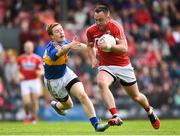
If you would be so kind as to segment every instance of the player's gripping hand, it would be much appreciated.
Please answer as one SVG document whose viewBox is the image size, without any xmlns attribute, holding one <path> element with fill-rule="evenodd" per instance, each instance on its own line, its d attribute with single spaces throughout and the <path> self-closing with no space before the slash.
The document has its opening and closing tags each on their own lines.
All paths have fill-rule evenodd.
<svg viewBox="0 0 180 136">
<path fill-rule="evenodd" d="M 106 52 L 110 52 L 111 48 L 111 45 L 107 43 L 107 41 L 103 38 L 102 37 L 98 43 L 99 46 L 98 46 L 101 50 Z"/>
</svg>

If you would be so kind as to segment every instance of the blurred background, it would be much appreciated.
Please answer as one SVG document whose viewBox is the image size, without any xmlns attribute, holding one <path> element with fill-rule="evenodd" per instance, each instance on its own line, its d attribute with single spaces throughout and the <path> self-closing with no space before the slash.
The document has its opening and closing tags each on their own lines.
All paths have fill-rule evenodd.
<svg viewBox="0 0 180 136">
<path fill-rule="evenodd" d="M 23 106 L 20 93 L 19 81 L 16 73 L 17 69 L 16 59 L 18 55 L 23 54 L 23 45 L 25 41 L 32 40 L 35 44 L 35 53 L 42 57 L 45 48 L 45 44 L 50 40 L 45 30 L 45 25 L 55 21 L 59 22 L 63 25 L 65 32 L 67 38 L 71 40 L 77 34 L 82 42 L 86 42 L 86 38 L 85 31 L 87 27 L 94 23 L 93 16 L 93 9 L 96 4 L 101 3 L 109 4 L 112 18 L 123 25 L 128 42 L 129 48 L 129 54 L 132 64 L 135 69 L 136 74 L 140 90 L 146 95 L 150 103 L 161 118 L 180 118 L 180 10 L 179 12 L 180 2 L 177 0 L 93 0 L 9 0 L 0 0 L 0 120 L 22 120 L 24 115 Z M 87 93 L 95 106 L 98 117 L 106 120 L 110 115 L 101 99 L 98 86 L 96 84 L 96 70 L 91 68 L 89 59 L 86 52 L 71 52 L 68 65 L 73 69 L 80 78 L 84 85 Z M 78 102 L 74 97 L 75 107 L 67 112 L 70 113 L 65 117 L 61 117 L 57 115 L 49 105 L 51 98 L 48 92 L 43 86 L 43 93 L 39 100 L 40 107 L 39 114 L 39 118 L 43 120 L 88 120 Z M 116 99 L 116 103 L 122 118 L 129 119 L 140 119 L 147 118 L 144 110 L 127 96 L 122 88 L 117 82 L 110 87 Z M 42 78 L 42 86 L 43 84 L 43 76 Z"/>
</svg>

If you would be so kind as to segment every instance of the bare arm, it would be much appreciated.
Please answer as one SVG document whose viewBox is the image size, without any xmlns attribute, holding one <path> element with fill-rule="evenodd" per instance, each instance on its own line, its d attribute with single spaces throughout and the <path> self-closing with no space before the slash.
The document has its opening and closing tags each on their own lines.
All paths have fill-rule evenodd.
<svg viewBox="0 0 180 136">
<path fill-rule="evenodd" d="M 71 44 L 68 44 L 68 45 L 61 47 L 60 47 L 57 45 L 55 45 L 56 49 L 58 49 L 58 53 L 57 51 L 56 56 L 62 56 L 70 51 L 71 47 Z"/>
<path fill-rule="evenodd" d="M 36 72 L 39 78 L 40 77 L 44 75 L 44 72 L 43 65 L 39 65 L 38 69 L 39 68 L 40 69 L 36 70 Z"/>
<path fill-rule="evenodd" d="M 17 73 L 19 80 L 23 80 L 24 79 L 24 75 L 20 72 L 20 67 L 18 65 L 17 72 Z"/>
<path fill-rule="evenodd" d="M 98 61 L 96 57 L 96 50 L 97 50 L 92 44 L 94 43 L 89 43 L 88 46 L 88 51 L 90 59 L 92 66 L 92 68 L 94 68 L 98 66 Z"/>
<path fill-rule="evenodd" d="M 127 53 L 128 51 L 128 47 L 126 39 L 121 39 L 123 40 L 116 40 L 116 45 L 112 45 L 110 48 L 110 52 L 119 53 Z M 100 44 L 99 42 L 99 48 L 103 49 L 101 50 L 108 48 L 108 43 L 104 40 L 102 40 Z"/>
<path fill-rule="evenodd" d="M 68 53 L 71 49 L 74 50 L 85 50 L 87 47 L 87 45 L 83 43 L 81 43 L 77 41 L 72 41 L 72 42 L 68 44 L 65 46 L 60 47 L 59 45 L 55 45 L 56 49 L 58 49 L 58 53 L 57 51 L 56 56 L 63 56 L 63 55 Z"/>
<path fill-rule="evenodd" d="M 112 46 L 111 49 L 112 52 L 117 53 L 127 53 L 128 52 L 128 48 L 127 41 L 126 39 L 121 39 L 123 40 L 117 40 L 117 44 Z"/>
</svg>

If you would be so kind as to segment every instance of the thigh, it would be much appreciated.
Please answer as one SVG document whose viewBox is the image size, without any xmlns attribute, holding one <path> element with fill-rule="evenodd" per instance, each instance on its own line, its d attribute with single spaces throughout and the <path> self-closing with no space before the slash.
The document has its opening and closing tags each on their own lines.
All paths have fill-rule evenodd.
<svg viewBox="0 0 180 136">
<path fill-rule="evenodd" d="M 34 79 L 33 81 L 32 79 L 31 85 L 31 89 L 32 87 L 31 93 L 36 94 L 34 95 L 40 96 L 42 93 L 42 87 L 40 79 Z"/>
<path fill-rule="evenodd" d="M 123 86 L 123 87 L 129 96 L 134 97 L 138 96 L 139 94 L 139 89 L 137 83 L 134 84 L 130 86 Z"/>
<path fill-rule="evenodd" d="M 97 75 L 97 82 L 103 82 L 107 84 L 109 87 L 111 85 L 114 80 L 113 76 L 111 74 L 104 70 L 100 70 Z"/>
<path fill-rule="evenodd" d="M 30 95 L 31 90 L 30 89 L 29 85 L 29 81 L 21 81 L 20 85 L 21 93 L 22 96 L 29 95 Z"/>
<path fill-rule="evenodd" d="M 31 97 L 32 103 L 34 103 L 38 102 L 38 100 L 39 96 L 35 93 L 31 93 Z"/>
<path fill-rule="evenodd" d="M 74 84 L 73 84 L 70 90 L 70 93 L 74 96 L 78 98 L 85 94 L 85 90 L 83 85 L 82 82 L 78 82 Z"/>
<path fill-rule="evenodd" d="M 31 98 L 30 94 L 25 94 L 27 95 L 23 95 L 22 98 L 24 104 L 28 104 L 31 103 Z"/>
<path fill-rule="evenodd" d="M 64 101 L 65 100 L 63 99 L 68 97 L 68 93 L 66 89 L 65 89 L 63 84 L 64 84 L 62 80 L 62 78 L 60 78 L 55 80 L 51 80 L 43 79 L 45 80 L 45 84 L 48 89 L 48 90 L 50 93 L 55 99 Z"/>
</svg>

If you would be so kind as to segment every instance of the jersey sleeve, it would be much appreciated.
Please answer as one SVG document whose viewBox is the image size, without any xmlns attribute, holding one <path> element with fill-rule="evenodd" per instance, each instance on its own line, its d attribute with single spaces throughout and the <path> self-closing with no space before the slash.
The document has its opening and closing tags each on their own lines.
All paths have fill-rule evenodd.
<svg viewBox="0 0 180 136">
<path fill-rule="evenodd" d="M 43 63 L 41 57 L 38 56 L 37 59 L 37 69 L 40 69 L 41 68 Z"/>
<path fill-rule="evenodd" d="M 114 36 L 116 38 L 120 40 L 126 39 L 122 25 L 118 24 L 119 23 L 116 23 L 113 30 Z"/>
<path fill-rule="evenodd" d="M 56 54 L 58 51 L 58 49 L 54 48 L 52 50 L 52 48 L 47 51 L 48 53 L 48 55 L 52 60 L 56 61 L 58 59 L 58 55 L 57 57 Z"/>
<path fill-rule="evenodd" d="M 94 39 L 92 34 L 90 30 L 88 29 L 87 28 L 86 33 L 88 44 L 88 45 L 92 47 L 94 44 Z"/>
</svg>

